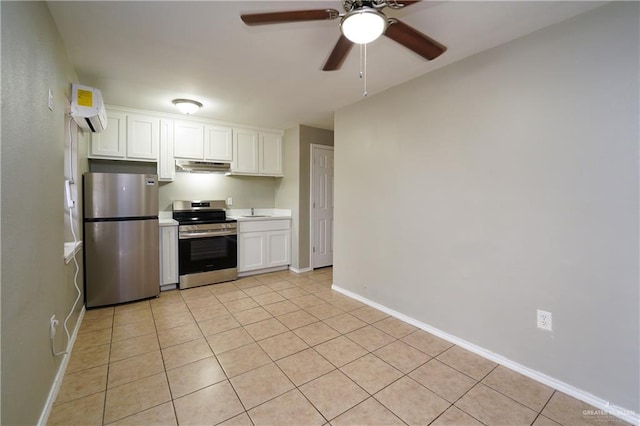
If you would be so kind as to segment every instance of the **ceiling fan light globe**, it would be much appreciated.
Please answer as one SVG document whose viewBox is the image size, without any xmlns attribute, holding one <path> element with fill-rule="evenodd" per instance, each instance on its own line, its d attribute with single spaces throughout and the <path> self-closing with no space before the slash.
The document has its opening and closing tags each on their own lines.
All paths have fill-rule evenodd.
<svg viewBox="0 0 640 426">
<path fill-rule="evenodd" d="M 354 43 L 359 44 L 366 44 L 375 40 L 383 34 L 387 25 L 386 17 L 381 13 L 376 10 L 367 8 L 363 8 L 347 13 L 343 18 L 341 22 L 341 31 L 345 37 Z"/>
<path fill-rule="evenodd" d="M 201 103 L 193 100 L 187 99 L 176 99 L 171 102 L 178 108 L 181 113 L 188 115 L 192 114 L 198 111 L 202 107 Z"/>
</svg>

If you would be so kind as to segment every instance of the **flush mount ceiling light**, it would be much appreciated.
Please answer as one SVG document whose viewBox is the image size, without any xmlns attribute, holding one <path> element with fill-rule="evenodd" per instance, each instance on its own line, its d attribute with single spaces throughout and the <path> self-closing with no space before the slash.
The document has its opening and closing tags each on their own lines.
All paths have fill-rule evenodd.
<svg viewBox="0 0 640 426">
<path fill-rule="evenodd" d="M 174 99 L 172 102 L 179 110 L 181 112 L 188 115 L 192 114 L 198 111 L 203 105 L 203 104 L 197 101 L 188 99 Z"/>
<path fill-rule="evenodd" d="M 375 40 L 383 34 L 387 25 L 387 20 L 385 15 L 374 9 L 365 7 L 349 11 L 341 20 L 340 28 L 343 35 L 352 42 L 358 44 L 366 44 Z"/>
</svg>

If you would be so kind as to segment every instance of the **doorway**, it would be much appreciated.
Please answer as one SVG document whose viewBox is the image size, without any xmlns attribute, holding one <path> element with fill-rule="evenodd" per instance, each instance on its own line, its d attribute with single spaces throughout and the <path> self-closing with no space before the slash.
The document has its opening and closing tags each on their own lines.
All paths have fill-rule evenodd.
<svg viewBox="0 0 640 426">
<path fill-rule="evenodd" d="M 333 265 L 333 243 L 334 179 L 334 148 L 330 146 L 311 144 L 311 152 L 310 224 L 310 265 L 312 269 Z"/>
</svg>

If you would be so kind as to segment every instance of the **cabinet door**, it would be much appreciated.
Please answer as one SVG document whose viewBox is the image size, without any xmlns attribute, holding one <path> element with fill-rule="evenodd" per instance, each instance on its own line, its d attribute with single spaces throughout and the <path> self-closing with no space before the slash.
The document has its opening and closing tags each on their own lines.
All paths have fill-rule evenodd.
<svg viewBox="0 0 640 426">
<path fill-rule="evenodd" d="M 182 121 L 174 121 L 174 157 L 178 158 L 200 160 L 204 159 L 204 125 L 199 123 Z"/>
<path fill-rule="evenodd" d="M 127 119 L 127 159 L 133 159 L 140 160 L 157 161 L 158 157 L 159 136 L 160 124 L 160 119 L 156 117 L 136 114 L 128 114 Z"/>
<path fill-rule="evenodd" d="M 277 134 L 262 133 L 260 134 L 259 167 L 259 173 L 267 175 L 282 176 L 283 172 L 282 165 L 282 140 L 281 136 Z"/>
<path fill-rule="evenodd" d="M 270 231 L 266 232 L 267 255 L 266 266 L 267 268 L 272 267 L 286 265 L 290 264 L 290 230 L 284 231 Z"/>
<path fill-rule="evenodd" d="M 160 285 L 174 284 L 179 282 L 178 267 L 178 226 L 160 226 L 160 233 Z"/>
<path fill-rule="evenodd" d="M 239 233 L 239 260 L 238 271 L 240 272 L 266 268 L 266 247 L 265 232 L 249 232 L 247 233 Z"/>
<path fill-rule="evenodd" d="M 259 153 L 258 146 L 258 133 L 250 130 L 236 129 L 234 132 L 233 156 L 232 171 L 236 173 L 254 174 L 258 173 L 258 157 Z"/>
<path fill-rule="evenodd" d="M 159 156 L 157 166 L 158 179 L 161 181 L 173 181 L 175 177 L 175 163 L 173 151 L 174 141 L 174 124 L 172 120 L 168 120 L 162 119 L 160 122 L 160 133 Z"/>
<path fill-rule="evenodd" d="M 205 160 L 216 161 L 232 161 L 233 157 L 232 153 L 233 141 L 232 135 L 233 133 L 231 128 L 211 125 L 205 125 L 205 132 L 204 155 Z"/>
<path fill-rule="evenodd" d="M 117 112 L 111 112 L 107 111 L 107 128 L 102 133 L 93 133 L 91 136 L 91 141 L 89 157 L 103 157 L 115 159 L 124 159 L 126 155 L 126 114 Z"/>
</svg>

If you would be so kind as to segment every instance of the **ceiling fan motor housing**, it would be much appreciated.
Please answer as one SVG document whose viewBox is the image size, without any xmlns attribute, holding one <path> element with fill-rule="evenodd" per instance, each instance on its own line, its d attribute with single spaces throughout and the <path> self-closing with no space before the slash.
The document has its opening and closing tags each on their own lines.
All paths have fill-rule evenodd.
<svg viewBox="0 0 640 426">
<path fill-rule="evenodd" d="M 404 7 L 406 2 L 407 5 L 417 2 L 414 0 L 410 1 L 386 0 L 344 0 L 343 5 L 345 12 L 349 12 L 353 10 L 365 7 L 373 9 L 380 10 L 386 7 L 393 9 L 398 9 Z"/>
</svg>

